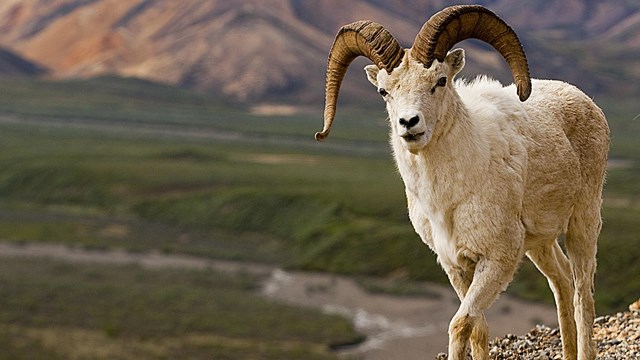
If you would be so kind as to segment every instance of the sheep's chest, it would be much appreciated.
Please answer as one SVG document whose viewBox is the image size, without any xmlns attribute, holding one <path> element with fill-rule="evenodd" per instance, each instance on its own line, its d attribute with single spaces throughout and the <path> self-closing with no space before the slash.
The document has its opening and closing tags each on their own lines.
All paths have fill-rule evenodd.
<svg viewBox="0 0 640 360">
<path fill-rule="evenodd" d="M 437 254 L 439 262 L 444 266 L 462 266 L 459 260 L 462 248 L 457 235 L 454 218 L 454 195 L 436 191 L 436 189 L 441 190 L 441 188 L 434 188 L 432 183 L 423 176 L 411 176 L 407 178 L 403 176 L 406 187 L 411 221 L 416 231 L 427 245 Z"/>
<path fill-rule="evenodd" d="M 401 144 L 398 140 L 392 139 L 392 143 L 397 167 L 405 185 L 410 218 L 415 230 L 426 244 L 437 254 L 439 262 L 445 267 L 453 267 L 464 268 L 472 264 L 477 258 L 478 249 L 468 247 L 474 244 L 466 236 L 469 230 L 468 226 L 460 228 L 463 224 L 469 225 L 467 218 L 456 218 L 462 215 L 456 210 L 460 205 L 470 201 L 470 195 L 479 190 L 473 187 L 479 183 L 473 175 L 483 173 L 470 171 L 474 161 L 469 157 L 454 156 L 446 152 L 433 152 L 426 156 L 414 156 L 402 150 Z M 466 163 L 467 159 L 472 164 Z"/>
<path fill-rule="evenodd" d="M 458 257 L 459 250 L 460 250 L 456 240 L 452 235 L 453 225 L 451 221 L 445 217 L 443 212 L 436 212 L 427 217 L 429 221 L 428 222 L 431 228 L 433 248 L 438 257 L 438 261 L 443 265 L 447 266 L 459 266 Z"/>
</svg>

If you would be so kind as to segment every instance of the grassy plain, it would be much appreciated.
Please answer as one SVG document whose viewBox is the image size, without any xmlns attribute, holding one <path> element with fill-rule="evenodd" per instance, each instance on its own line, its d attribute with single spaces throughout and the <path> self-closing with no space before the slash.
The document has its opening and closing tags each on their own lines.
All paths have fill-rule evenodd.
<svg viewBox="0 0 640 360">
<path fill-rule="evenodd" d="M 319 114 L 312 112 L 294 116 L 256 116 L 243 109 L 226 106 L 186 91 L 132 79 L 105 78 L 82 81 L 47 83 L 24 80 L 5 80 L 0 86 L 0 240 L 15 242 L 52 242 L 91 248 L 121 248 L 133 251 L 155 250 L 216 258 L 268 262 L 294 268 L 376 276 L 405 273 L 405 280 L 447 281 L 431 253 L 421 243 L 408 222 L 402 184 L 388 153 L 382 105 L 374 112 L 343 109 L 330 142 L 316 145 L 312 136 L 322 123 Z M 239 349 L 234 359 L 257 349 L 243 347 L 261 336 L 234 330 L 237 309 L 214 314 L 204 298 L 216 297 L 210 291 L 228 292 L 251 299 L 246 307 L 269 307 L 251 294 L 251 287 L 232 278 L 222 285 L 206 280 L 211 274 L 158 273 L 144 274 L 155 287 L 148 298 L 138 282 L 118 279 L 142 277 L 140 268 L 82 268 L 70 271 L 66 265 L 13 260 L 3 265 L 0 302 L 16 297 L 33 300 L 0 306 L 9 312 L 0 316 L 0 334 L 18 351 L 52 351 L 43 339 L 60 326 L 108 341 L 125 340 L 127 331 L 134 331 L 141 345 L 156 349 L 158 337 L 174 335 L 177 349 L 187 349 L 186 342 L 199 340 L 180 333 L 193 328 L 199 334 L 222 336 L 206 318 L 227 318 Z M 611 156 L 622 164 L 609 170 L 597 279 L 597 306 L 600 313 L 621 309 L 637 298 L 640 285 L 640 156 L 636 150 L 640 121 L 634 119 L 635 104 L 603 101 L 615 137 Z M 89 306 L 117 313 L 86 324 L 82 306 L 31 313 L 28 307 L 49 296 L 64 304 L 73 299 L 57 298 L 67 288 L 70 296 L 84 297 Z M 529 299 L 552 301 L 545 279 L 526 261 L 509 291 Z M 291 339 L 284 328 L 267 346 L 307 340 L 316 349 L 357 336 L 337 318 L 327 320 L 341 330 L 325 336 L 309 334 L 311 340 Z M 102 299 L 104 294 L 118 303 L 146 310 L 134 322 L 173 324 L 171 330 L 159 325 L 159 335 L 148 329 L 126 330 L 121 321 L 135 309 L 109 309 Z M 181 319 L 195 316 L 205 323 L 180 323 Z M 145 308 L 142 304 L 154 302 L 155 297 L 168 301 Z M 180 309 L 164 314 L 162 308 L 175 305 Z M 203 306 L 189 312 L 189 300 Z M 21 342 L 17 339 L 26 331 L 34 335 Z M 42 292 L 25 284 L 43 284 Z M 22 274 L 22 281 L 11 280 L 13 274 Z M 286 358 L 283 350 L 270 358 Z M 203 344 L 203 353 L 217 345 Z M 34 271 L 21 271 L 21 267 L 34 267 Z M 330 355 L 318 350 L 319 358 Z"/>
<path fill-rule="evenodd" d="M 313 311 L 276 304 L 256 296 L 257 279 L 242 274 L 230 275 L 211 271 L 171 270 L 146 270 L 133 266 L 82 265 L 52 262 L 35 259 L 3 259 L 0 263 L 0 334 L 1 359 L 41 358 L 54 359 L 201 359 L 214 357 L 221 359 L 334 359 L 328 350 L 329 345 L 353 342 L 359 338 L 347 320 Z"/>
</svg>

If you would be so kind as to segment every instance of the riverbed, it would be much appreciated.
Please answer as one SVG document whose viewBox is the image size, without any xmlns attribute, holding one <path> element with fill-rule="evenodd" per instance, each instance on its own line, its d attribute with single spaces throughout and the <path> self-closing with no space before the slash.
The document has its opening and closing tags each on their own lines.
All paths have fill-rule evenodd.
<svg viewBox="0 0 640 360">
<path fill-rule="evenodd" d="M 403 296 L 367 292 L 354 278 L 334 274 L 287 271 L 271 265 L 207 259 L 189 256 L 158 253 L 132 253 L 120 250 L 90 250 L 50 244 L 22 244 L 0 243 L 0 257 L 40 257 L 70 262 L 112 264 L 135 264 L 147 268 L 170 268 L 209 269 L 227 272 L 245 271 L 264 278 L 260 292 L 263 296 L 282 303 L 319 309 L 326 313 L 339 314 L 350 319 L 356 329 L 368 337 L 363 343 L 337 350 L 341 355 L 369 360 L 402 360 L 433 359 L 437 353 L 446 351 L 448 322 L 458 308 L 459 301 L 452 289 L 446 286 L 424 283 L 423 295 Z M 528 302 L 503 294 L 486 314 L 492 337 L 502 336 L 508 333 L 524 334 L 537 324 L 557 326 L 555 307 Z"/>
</svg>

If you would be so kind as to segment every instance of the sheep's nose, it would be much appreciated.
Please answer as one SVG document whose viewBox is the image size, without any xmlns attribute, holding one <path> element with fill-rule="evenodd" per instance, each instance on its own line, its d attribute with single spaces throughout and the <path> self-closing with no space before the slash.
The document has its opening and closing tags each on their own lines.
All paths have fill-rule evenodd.
<svg viewBox="0 0 640 360">
<path fill-rule="evenodd" d="M 419 121 L 420 120 L 418 115 L 416 115 L 407 120 L 405 118 L 401 118 L 399 119 L 399 123 L 407 129 L 409 129 L 416 125 Z"/>
</svg>

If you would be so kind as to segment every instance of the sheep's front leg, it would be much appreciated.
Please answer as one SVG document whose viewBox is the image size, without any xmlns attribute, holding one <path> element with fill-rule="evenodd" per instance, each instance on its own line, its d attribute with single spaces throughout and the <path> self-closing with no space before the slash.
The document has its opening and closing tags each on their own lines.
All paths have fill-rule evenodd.
<svg viewBox="0 0 640 360">
<path fill-rule="evenodd" d="M 488 348 L 488 335 L 489 335 L 487 323 L 484 315 L 474 316 L 467 314 L 463 316 L 455 316 L 450 324 L 449 333 L 450 337 L 449 352 L 449 359 L 466 359 L 467 349 L 467 342 L 461 339 L 465 338 L 470 340 L 472 358 L 475 360 L 485 360 L 489 359 Z"/>
<path fill-rule="evenodd" d="M 488 328 L 485 317 L 481 316 L 475 323 L 472 330 L 470 338 L 471 351 L 473 359 L 482 360 L 487 358 L 488 354 Z M 464 300 L 473 279 L 473 272 L 470 270 L 465 270 L 461 268 L 448 266 L 445 265 L 444 267 L 449 279 L 461 302 Z"/>
<path fill-rule="evenodd" d="M 470 340 L 471 346 L 472 358 L 476 360 L 487 360 L 489 357 L 488 343 L 489 339 L 489 329 L 484 314 L 483 314 L 475 321 L 475 325 L 472 332 Z"/>
<path fill-rule="evenodd" d="M 457 312 L 451 321 L 449 328 L 449 360 L 466 360 L 467 345 L 471 339 L 474 360 L 481 360 L 488 359 L 488 329 L 483 313 L 498 297 L 512 279 L 517 267 L 517 256 L 512 258 L 495 260 L 482 258 L 477 263 L 471 284 Z"/>
</svg>

